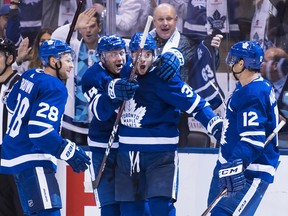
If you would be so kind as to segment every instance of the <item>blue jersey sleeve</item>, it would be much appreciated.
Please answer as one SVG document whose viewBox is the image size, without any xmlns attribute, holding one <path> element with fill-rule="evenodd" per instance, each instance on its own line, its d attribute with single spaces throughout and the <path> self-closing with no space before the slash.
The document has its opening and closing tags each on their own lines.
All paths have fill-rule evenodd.
<svg viewBox="0 0 288 216">
<path fill-rule="evenodd" d="M 210 106 L 208 102 L 202 98 L 187 84 L 180 79 L 179 75 L 177 75 L 172 78 L 172 80 L 168 82 L 158 80 L 159 84 L 157 86 L 162 89 L 157 90 L 157 94 L 167 103 L 172 105 L 181 110 L 186 112 L 192 116 L 197 120 L 205 127 L 207 128 L 209 122 L 212 118 L 216 116 Z"/>
<path fill-rule="evenodd" d="M 108 96 L 107 91 L 107 86 L 113 77 L 106 72 L 98 63 L 96 63 L 86 71 L 82 78 L 82 90 L 85 97 L 89 103 L 89 108 L 95 117 L 100 121 L 105 121 L 111 117 L 111 116 L 120 105 L 120 101 L 115 99 L 113 100 Z"/>
</svg>

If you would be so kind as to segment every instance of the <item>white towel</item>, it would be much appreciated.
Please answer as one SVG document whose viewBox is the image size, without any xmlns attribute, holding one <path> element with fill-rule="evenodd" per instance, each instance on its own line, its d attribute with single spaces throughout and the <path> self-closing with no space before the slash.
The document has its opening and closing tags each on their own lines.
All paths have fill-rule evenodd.
<svg viewBox="0 0 288 216">
<path fill-rule="evenodd" d="M 264 40 L 267 36 L 267 32 L 266 30 L 269 14 L 273 7 L 269 0 L 264 0 L 262 1 L 256 1 L 255 8 L 255 12 L 252 21 L 251 25 L 250 40 L 257 41 L 260 43 L 261 47 L 265 48 L 264 47 Z"/>
</svg>

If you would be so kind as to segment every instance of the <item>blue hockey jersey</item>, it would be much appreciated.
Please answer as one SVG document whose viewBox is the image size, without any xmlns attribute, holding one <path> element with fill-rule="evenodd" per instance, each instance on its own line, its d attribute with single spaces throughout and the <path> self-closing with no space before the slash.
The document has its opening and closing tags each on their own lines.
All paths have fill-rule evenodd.
<svg viewBox="0 0 288 216">
<path fill-rule="evenodd" d="M 181 80 L 179 75 L 174 76 L 169 82 L 164 81 L 157 77 L 156 73 L 153 71 L 144 76 L 138 76 L 137 80 L 140 87 L 136 91 L 134 98 L 126 102 L 125 105 L 124 111 L 121 118 L 121 123 L 119 127 L 119 149 L 122 149 L 130 151 L 141 151 L 145 152 L 152 151 L 176 151 L 179 137 L 178 125 L 180 114 L 180 110 L 184 111 L 190 114 L 194 114 L 196 119 L 200 121 L 205 127 L 207 127 L 209 120 L 216 116 L 207 102 L 194 92 L 192 88 Z"/>
<path fill-rule="evenodd" d="M 114 99 L 113 101 L 108 95 L 107 90 L 108 83 L 115 78 L 112 74 L 108 73 L 103 67 L 101 61 L 91 66 L 85 73 L 82 78 L 82 90 L 86 99 L 88 100 L 89 104 L 89 108 L 93 114 L 93 117 L 89 127 L 88 138 L 88 146 L 93 147 L 107 148 L 107 144 L 109 140 L 116 117 L 118 109 L 120 105 L 120 101 Z M 118 148 L 118 138 L 117 133 L 112 147 L 113 148 Z"/>
<path fill-rule="evenodd" d="M 249 179 L 256 178 L 260 178 L 268 182 L 273 182 L 274 174 L 278 163 L 279 155 L 279 151 L 277 148 L 277 139 L 275 138 L 266 146 L 264 146 L 266 139 L 273 131 L 279 122 L 279 118 L 278 109 L 276 103 L 275 94 L 271 84 L 266 80 L 261 77 L 242 87 L 239 82 L 237 87 L 227 103 L 226 117 L 224 120 L 218 165 L 225 163 L 237 159 L 242 158 L 245 169 L 245 176 Z"/>
<path fill-rule="evenodd" d="M 51 168 L 56 170 L 57 164 L 57 160 L 55 156 L 64 139 L 59 135 L 62 117 L 68 95 L 65 85 L 56 77 L 46 74 L 40 69 L 30 69 L 24 73 L 18 82 L 14 86 L 7 99 L 7 107 L 13 114 L 8 130 L 4 138 L 2 146 L 1 167 L 2 171 L 9 174 L 18 173 L 25 169 L 40 166 Z"/>
<path fill-rule="evenodd" d="M 194 63 L 189 72 L 189 76 L 188 83 L 195 91 L 198 94 L 208 102 L 209 102 L 213 110 L 217 109 L 223 102 L 225 97 L 224 94 L 217 81 L 216 73 L 216 69 L 219 65 L 219 56 L 215 54 L 215 49 L 209 50 L 202 41 L 197 47 L 197 51 L 194 56 Z"/>
</svg>

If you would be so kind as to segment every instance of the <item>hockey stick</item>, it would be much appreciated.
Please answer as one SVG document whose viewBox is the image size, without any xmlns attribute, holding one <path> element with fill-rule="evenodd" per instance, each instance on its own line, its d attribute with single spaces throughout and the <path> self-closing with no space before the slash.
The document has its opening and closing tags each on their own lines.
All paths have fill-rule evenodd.
<svg viewBox="0 0 288 216">
<path fill-rule="evenodd" d="M 201 215 L 202 216 L 206 216 L 214 207 L 220 200 L 221 198 L 227 194 L 227 188 L 226 188 L 218 194 L 216 198 L 211 202 L 207 208 Z M 276 127 L 273 131 L 267 138 L 264 144 L 264 149 L 267 145 L 275 136 L 281 129 L 286 123 L 283 119 Z"/>
<path fill-rule="evenodd" d="M 92 184 L 93 190 L 97 189 L 99 185 L 103 172 L 105 168 L 107 159 L 111 148 L 115 139 L 116 133 L 117 133 L 120 120 L 125 106 L 125 102 L 124 100 L 120 107 L 115 120 L 111 134 L 109 138 L 108 145 L 105 152 L 99 171 L 97 177 L 92 182 Z M 137 51 L 137 57 L 133 65 L 133 67 L 130 76 L 130 81 L 132 81 L 136 75 L 136 67 L 138 62 L 139 62 L 144 45 L 152 22 L 153 18 L 152 16 L 148 16 L 148 17 L 141 41 Z"/>
<path fill-rule="evenodd" d="M 77 8 L 75 13 L 71 24 L 70 27 L 66 40 L 66 43 L 70 44 L 70 41 L 75 28 L 76 23 L 81 10 L 82 6 L 84 2 L 84 0 L 79 0 L 78 5 L 77 3 Z"/>
</svg>

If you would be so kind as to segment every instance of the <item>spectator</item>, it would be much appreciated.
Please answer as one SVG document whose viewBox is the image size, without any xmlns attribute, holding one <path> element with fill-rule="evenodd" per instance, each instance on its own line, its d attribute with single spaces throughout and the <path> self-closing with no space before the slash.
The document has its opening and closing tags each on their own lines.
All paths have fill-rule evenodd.
<svg viewBox="0 0 288 216">
<path fill-rule="evenodd" d="M 183 54 L 185 62 L 181 69 L 180 73 L 181 77 L 184 82 L 188 82 L 189 73 L 193 66 L 194 61 L 199 61 L 195 57 L 196 52 L 198 43 L 197 41 L 193 41 L 179 32 L 176 27 L 178 19 L 175 9 L 171 4 L 163 3 L 158 5 L 155 9 L 153 13 L 153 22 L 155 27 L 150 33 L 154 38 L 156 42 L 156 55 L 159 55 L 167 50 L 172 47 L 177 47 Z M 188 123 L 188 118 L 187 114 L 183 113 L 180 119 L 179 127 L 180 133 L 179 145 L 185 146 L 187 142 L 187 137 L 189 132 Z M 221 42 L 222 36 L 217 35 L 211 39 L 209 45 L 218 48 Z M 201 61 L 212 61 L 206 58 Z M 202 65 L 205 65 L 209 63 L 203 62 Z M 197 74 L 201 74 L 201 71 L 197 71 Z"/>
<path fill-rule="evenodd" d="M 44 42 L 39 49 L 39 53 L 44 69 L 31 69 L 25 72 L 19 80 L 13 87 L 7 98 L 7 109 L 13 113 L 9 127 L 3 140 L 1 158 L 2 172 L 8 174 L 12 174 L 16 183 L 23 210 L 25 215 L 60 215 L 60 210 L 62 206 L 59 186 L 55 175 L 57 167 L 57 158 L 66 161 L 72 168 L 76 172 L 85 171 L 90 163 L 90 159 L 83 150 L 70 140 L 64 139 L 59 135 L 61 127 L 62 118 L 68 95 L 67 89 L 63 83 L 68 77 L 73 67 L 73 51 L 69 45 L 59 40 L 50 40 Z"/>
<path fill-rule="evenodd" d="M 280 117 L 288 119 L 288 114 L 287 110 L 288 102 L 286 92 L 287 94 L 288 88 L 288 83 L 287 79 L 288 73 L 288 56 L 286 52 L 281 48 L 271 47 L 266 50 L 264 54 L 264 60 L 261 66 L 260 71 L 262 76 L 273 84 L 276 100 L 277 98 L 277 103 L 280 113 Z M 286 124 L 281 130 L 281 132 L 288 131 L 288 127 Z"/>
<path fill-rule="evenodd" d="M 8 127 L 11 116 L 8 111 L 6 105 L 6 101 L 7 95 L 11 90 L 16 81 L 21 77 L 17 73 L 17 71 L 13 71 L 11 65 L 15 61 L 16 55 L 16 49 L 12 41 L 8 39 L 2 39 L 1 37 L 0 42 L 0 97 L 1 101 L 0 106 L 0 111 L 1 115 L 0 122 L 1 127 L 0 130 L 0 154 L 1 156 L 2 143 L 4 135 Z M 9 216 L 23 216 L 23 211 L 20 202 L 18 193 L 16 185 L 14 181 L 13 175 L 3 174 L 1 171 L 1 165 L 0 167 L 0 215 Z M 1 158 L 0 163 L 1 164 Z"/>
<path fill-rule="evenodd" d="M 260 71 L 262 76 L 267 79 L 273 84 L 276 98 L 278 100 L 279 96 L 281 93 L 284 85 L 287 79 L 287 75 L 288 73 L 287 68 L 283 67 L 283 66 L 287 65 L 288 57 L 287 53 L 281 48 L 272 47 L 268 49 L 267 49 L 264 54 L 264 60 L 261 66 Z"/>
<path fill-rule="evenodd" d="M 44 28 L 40 30 L 36 36 L 35 40 L 33 43 L 33 47 L 29 47 L 29 39 L 28 37 L 23 40 L 22 41 L 19 46 L 18 50 L 18 54 L 15 62 L 13 63 L 12 68 L 22 74 L 22 73 L 31 68 L 42 68 L 42 64 L 40 59 L 39 56 L 39 48 L 44 41 L 46 40 L 50 40 L 53 31 L 49 28 Z"/>
<path fill-rule="evenodd" d="M 254 215 L 268 187 L 273 181 L 278 163 L 280 153 L 277 147 L 277 137 L 273 138 L 268 145 L 265 145 L 267 138 L 279 123 L 279 115 L 275 96 L 273 88 L 271 84 L 260 76 L 260 66 L 264 58 L 263 50 L 258 42 L 252 41 L 241 41 L 232 46 L 226 60 L 232 71 L 234 78 L 239 81 L 235 89 L 227 103 L 226 115 L 224 119 L 219 156 L 214 170 L 209 192 L 208 205 L 225 189 L 227 189 L 226 197 L 222 196 L 220 200 L 211 211 L 211 216 L 226 215 Z"/>
<path fill-rule="evenodd" d="M 92 117 L 88 110 L 88 103 L 82 92 L 81 85 L 81 80 L 83 75 L 89 67 L 99 60 L 98 56 L 95 55 L 95 51 L 97 47 L 99 36 L 98 35 L 102 28 L 100 20 L 100 16 L 96 7 L 92 7 L 80 13 L 75 27 L 76 31 L 73 34 L 70 42 L 71 46 L 75 51 L 76 57 L 75 67 L 66 83 L 69 95 L 63 119 L 63 128 L 62 130 L 63 136 L 82 145 L 87 145 L 87 139 L 89 123 Z M 52 37 L 57 39 L 66 40 L 70 28 L 70 24 L 67 24 L 58 28 L 53 32 Z M 78 36 L 82 36 L 79 41 Z"/>
<path fill-rule="evenodd" d="M 146 22 L 149 15 L 152 15 L 154 7 L 156 6 L 155 1 L 155 0 L 123 0 L 119 2 L 118 10 L 116 16 L 116 33 L 121 36 L 125 38 L 131 38 L 132 35 L 136 32 L 143 31 L 145 27 Z"/>
<path fill-rule="evenodd" d="M 28 37 L 29 39 L 29 44 L 30 48 L 32 46 L 37 34 L 40 30 L 42 25 L 42 6 L 43 0 L 37 0 L 39 1 L 31 0 L 24 0 L 26 1 L 21 1 L 21 4 L 19 4 L 20 14 L 19 12 L 20 26 L 20 30 L 22 38 L 24 38 Z M 33 11 L 33 13 L 30 12 Z"/>
<path fill-rule="evenodd" d="M 8 17 L 10 8 L 9 9 L 10 4 L 5 4 L 0 7 L 0 38 L 6 38 L 6 30 Z"/>
</svg>

